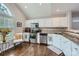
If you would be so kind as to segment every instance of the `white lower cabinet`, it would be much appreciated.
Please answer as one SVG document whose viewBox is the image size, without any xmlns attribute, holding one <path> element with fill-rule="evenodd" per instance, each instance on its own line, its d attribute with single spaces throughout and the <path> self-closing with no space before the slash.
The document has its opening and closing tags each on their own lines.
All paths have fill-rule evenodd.
<svg viewBox="0 0 79 59">
<path fill-rule="evenodd" d="M 35 39 L 30 39 L 31 43 L 37 43 L 37 40 Z"/>
<path fill-rule="evenodd" d="M 8 45 L 9 43 L 7 41 L 6 46 L 6 50 L 9 49 Z"/>
<path fill-rule="evenodd" d="M 0 53 L 13 47 L 14 47 L 13 41 L 11 39 L 11 41 L 3 43 L 0 43 Z"/>
<path fill-rule="evenodd" d="M 79 56 L 79 46 L 77 44 L 73 43 L 72 44 L 72 56 Z"/>
<path fill-rule="evenodd" d="M 61 50 L 62 50 L 66 57 L 67 56 L 79 56 L 79 45 L 76 45 L 78 44 L 74 42 L 61 35 L 53 35 L 53 45 L 60 49 Z"/>
<path fill-rule="evenodd" d="M 53 39 L 52 41 L 53 37 L 49 36 L 47 41 L 48 45 L 53 45 Z"/>
<path fill-rule="evenodd" d="M 30 33 L 23 33 L 23 40 L 29 42 Z"/>
<path fill-rule="evenodd" d="M 3 47 L 2 45 L 2 51 L 5 51 L 7 47 L 7 44 L 6 43 L 2 43 Z"/>
<path fill-rule="evenodd" d="M 49 36 L 52 37 L 47 40 L 49 40 L 48 43 L 52 45 L 53 45 L 61 50 L 62 50 L 66 57 L 67 56 L 79 56 L 79 45 L 76 43 L 61 35 L 55 34 Z"/>
<path fill-rule="evenodd" d="M 2 44 L 0 42 L 0 54 L 2 51 Z"/>
<path fill-rule="evenodd" d="M 66 56 L 70 56 L 71 54 L 71 42 L 66 38 L 60 35 L 59 37 L 60 39 L 60 45 L 59 49 L 63 51 L 63 52 Z"/>
<path fill-rule="evenodd" d="M 57 35 L 56 34 L 52 35 L 52 36 L 51 40 L 52 38 L 51 42 L 52 41 L 51 43 L 49 42 L 52 46 L 53 45 L 61 50 L 62 50 L 66 57 L 67 56 L 79 56 L 79 46 L 75 43 L 72 41 L 61 35 Z"/>
<path fill-rule="evenodd" d="M 67 42 L 65 43 L 61 42 L 63 43 L 61 49 L 62 47 L 62 50 L 66 56 L 71 56 L 72 54 L 71 55 L 72 51 L 71 53 L 72 46 L 71 48 L 71 42 Z"/>
<path fill-rule="evenodd" d="M 47 41 L 48 45 L 53 45 L 53 34 L 48 34 Z"/>
<path fill-rule="evenodd" d="M 14 45 L 13 40 L 12 40 L 7 43 L 9 44 L 8 48 L 10 48 L 14 47 Z"/>
<path fill-rule="evenodd" d="M 53 39 L 52 37 L 53 41 L 53 45 L 57 47 L 57 48 L 61 48 L 61 37 L 60 39 L 58 35 L 53 35 Z"/>
</svg>

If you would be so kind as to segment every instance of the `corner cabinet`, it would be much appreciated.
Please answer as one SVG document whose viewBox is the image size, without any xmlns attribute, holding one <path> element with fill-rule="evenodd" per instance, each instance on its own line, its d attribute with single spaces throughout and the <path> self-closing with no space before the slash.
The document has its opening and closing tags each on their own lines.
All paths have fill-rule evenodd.
<svg viewBox="0 0 79 59">
<path fill-rule="evenodd" d="M 75 44 L 72 42 L 72 56 L 79 56 L 79 45 Z"/>
<path fill-rule="evenodd" d="M 4 43 L 0 43 L 0 53 L 9 49 L 13 47 L 14 47 L 14 45 L 13 40 L 11 40 L 9 41 Z"/>
<path fill-rule="evenodd" d="M 67 56 L 79 56 L 79 45 L 76 43 L 61 35 L 57 34 L 51 34 L 51 40 L 47 42 L 49 43 L 47 44 L 53 45 L 59 49 L 62 50 L 66 57 Z M 48 40 L 49 40 L 49 39 L 48 38 Z M 51 42 L 50 43 L 50 41 L 51 41 Z"/>
</svg>

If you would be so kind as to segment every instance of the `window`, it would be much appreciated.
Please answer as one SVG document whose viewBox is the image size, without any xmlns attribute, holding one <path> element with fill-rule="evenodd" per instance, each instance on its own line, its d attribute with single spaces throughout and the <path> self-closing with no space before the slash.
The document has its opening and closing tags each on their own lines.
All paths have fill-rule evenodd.
<svg viewBox="0 0 79 59">
<path fill-rule="evenodd" d="M 5 4 L 0 3 L 0 13 L 8 15 L 8 16 L 12 16 L 11 12 L 9 10 L 5 5 Z"/>
<path fill-rule="evenodd" d="M 13 28 L 14 26 L 14 21 L 12 17 L 12 15 L 9 9 L 8 10 L 8 6 L 7 8 L 6 5 L 2 3 L 0 3 L 0 28 Z"/>
</svg>

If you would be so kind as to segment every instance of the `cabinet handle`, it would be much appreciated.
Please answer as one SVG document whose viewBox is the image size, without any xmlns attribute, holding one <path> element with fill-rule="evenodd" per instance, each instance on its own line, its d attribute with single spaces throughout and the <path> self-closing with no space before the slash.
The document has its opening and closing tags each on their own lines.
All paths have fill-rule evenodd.
<svg viewBox="0 0 79 59">
<path fill-rule="evenodd" d="M 78 50 L 76 47 L 75 50 Z"/>
<path fill-rule="evenodd" d="M 69 41 L 65 41 L 64 43 L 68 42 Z"/>
</svg>

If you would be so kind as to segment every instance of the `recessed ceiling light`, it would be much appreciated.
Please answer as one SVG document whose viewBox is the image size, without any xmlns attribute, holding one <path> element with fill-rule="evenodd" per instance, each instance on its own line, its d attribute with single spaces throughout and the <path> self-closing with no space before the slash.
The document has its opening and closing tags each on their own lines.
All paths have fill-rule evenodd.
<svg viewBox="0 0 79 59">
<path fill-rule="evenodd" d="M 40 7 L 42 4 L 43 3 L 40 3 Z"/>
<path fill-rule="evenodd" d="M 27 8 L 27 6 L 24 7 Z"/>
</svg>

